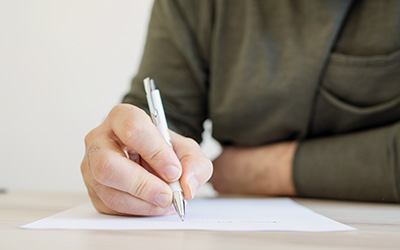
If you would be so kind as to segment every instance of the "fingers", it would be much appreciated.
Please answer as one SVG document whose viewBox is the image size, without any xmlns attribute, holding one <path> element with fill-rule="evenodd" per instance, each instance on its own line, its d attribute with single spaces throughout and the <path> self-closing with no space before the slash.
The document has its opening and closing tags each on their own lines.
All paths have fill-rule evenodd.
<svg viewBox="0 0 400 250">
<path fill-rule="evenodd" d="M 106 120 L 98 127 L 90 132 L 85 139 L 86 153 L 81 165 L 81 171 L 91 199 L 97 210 L 103 213 L 145 215 L 163 215 L 171 212 L 171 205 L 172 197 L 171 190 L 166 182 L 172 182 L 179 179 L 184 193 L 184 198 L 188 200 L 192 199 L 197 191 L 210 177 L 212 173 L 212 164 L 202 152 L 198 144 L 192 140 L 171 132 L 171 135 L 174 151 L 168 144 L 151 121 L 145 112 L 134 106 L 122 104 L 116 106 L 110 113 Z"/>
<path fill-rule="evenodd" d="M 100 184 L 129 194 L 133 196 L 161 207 L 167 207 L 171 205 L 172 195 L 169 186 L 163 181 L 150 173 L 137 163 L 127 158 L 117 143 L 103 134 L 98 134 L 93 142 L 87 146 L 87 160 L 91 175 L 88 179 L 94 178 L 93 179 Z"/>
<path fill-rule="evenodd" d="M 183 172 L 180 181 L 184 193 L 184 197 L 187 201 L 193 199 L 199 188 L 205 183 L 209 180 L 213 172 L 213 167 L 212 163 L 202 152 L 200 147 L 194 140 L 186 138 L 175 133 L 171 131 L 171 138 L 175 152 L 179 159 L 181 163 L 183 168 Z"/>
<path fill-rule="evenodd" d="M 99 183 L 92 177 L 91 172 L 87 164 L 83 163 L 88 161 L 85 158 L 81 166 L 82 175 L 84 176 L 85 184 L 88 190 L 89 196 L 91 199 L 94 206 L 99 212 L 108 214 L 131 215 L 156 216 L 171 214 L 175 213 L 173 206 L 171 205 L 165 208 L 160 207 L 147 202 L 143 200 L 137 198 L 127 193 L 106 186 Z"/>
<path fill-rule="evenodd" d="M 157 173 L 163 179 L 168 182 L 173 182 L 179 179 L 182 173 L 182 167 L 178 158 L 157 129 L 152 123 L 148 115 L 143 111 L 135 106 L 122 104 L 116 106 L 110 113 L 108 120 L 110 128 L 124 145 L 131 149 L 135 150 Z"/>
</svg>

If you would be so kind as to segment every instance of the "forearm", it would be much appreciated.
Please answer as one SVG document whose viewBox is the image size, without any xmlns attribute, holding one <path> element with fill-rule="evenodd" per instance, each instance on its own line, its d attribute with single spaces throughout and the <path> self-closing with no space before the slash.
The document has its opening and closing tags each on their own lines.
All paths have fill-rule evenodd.
<svg viewBox="0 0 400 250">
<path fill-rule="evenodd" d="M 400 123 L 389 126 L 362 132 L 351 134 L 341 135 L 301 142 L 296 152 L 293 164 L 293 178 L 296 191 L 300 196 L 370 201 L 400 202 L 400 167 L 399 163 L 400 147 Z"/>
<path fill-rule="evenodd" d="M 292 177 L 292 166 L 293 156 L 297 146 L 297 142 L 293 141 L 254 147 L 225 147 L 222 153 L 214 162 L 214 174 L 211 181 L 215 189 L 222 193 L 232 193 L 251 194 L 275 196 L 294 196 L 295 192 Z"/>
<path fill-rule="evenodd" d="M 144 91 L 143 82 L 143 78 L 150 77 L 156 80 L 157 86 L 160 90 L 169 128 L 184 136 L 190 137 L 199 142 L 201 141 L 202 123 L 206 119 L 207 111 L 207 83 L 204 61 L 201 54 L 193 43 L 194 35 L 199 33 L 195 29 L 197 21 L 193 12 L 197 9 L 186 5 L 191 5 L 191 1 L 155 1 L 151 17 L 145 46 L 141 63 L 138 71 L 132 82 L 130 91 L 124 97 L 123 102 L 133 104 L 147 111 L 147 104 Z M 191 22 L 186 22 L 189 17 Z"/>
</svg>

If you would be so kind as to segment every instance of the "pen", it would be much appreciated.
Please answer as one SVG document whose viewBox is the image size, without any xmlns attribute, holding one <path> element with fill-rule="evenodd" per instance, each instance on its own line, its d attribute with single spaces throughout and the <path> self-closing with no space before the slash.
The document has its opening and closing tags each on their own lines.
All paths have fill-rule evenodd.
<svg viewBox="0 0 400 250">
<path fill-rule="evenodd" d="M 172 145 L 169 133 L 165 114 L 161 99 L 160 92 L 157 88 L 154 80 L 148 77 L 143 81 L 146 94 L 146 97 L 153 122 L 157 128 L 172 149 Z M 173 196 L 173 204 L 178 214 L 182 221 L 184 221 L 185 211 L 185 202 L 183 198 L 183 194 L 182 190 L 179 180 L 169 184 L 172 190 Z"/>
</svg>

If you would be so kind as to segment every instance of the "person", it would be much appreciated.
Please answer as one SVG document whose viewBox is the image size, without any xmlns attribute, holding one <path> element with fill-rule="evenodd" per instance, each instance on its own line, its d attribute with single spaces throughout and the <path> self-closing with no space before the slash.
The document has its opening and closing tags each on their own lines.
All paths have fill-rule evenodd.
<svg viewBox="0 0 400 250">
<path fill-rule="evenodd" d="M 371 0 L 323 1 L 315 0 L 301 1 L 179 0 L 161 1 L 155 0 L 141 65 L 123 102 L 112 109 L 104 122 L 85 136 L 86 153 L 81 165 L 81 170 L 90 198 L 98 211 L 111 214 L 160 215 L 175 213 L 171 204 L 171 191 L 167 183 L 180 179 L 185 199 L 192 200 L 200 187 L 209 180 L 217 191 L 224 193 L 258 194 L 272 196 L 295 196 L 366 201 L 400 202 L 400 60 L 400 2 L 395 0 L 375 1 Z M 161 93 L 171 133 L 173 150 L 168 146 L 149 118 L 142 80 L 147 77 L 154 78 Z M 201 140 L 202 124 L 207 118 L 213 121 L 213 136 L 223 147 L 221 155 L 212 162 L 202 153 L 198 144 Z"/>
</svg>

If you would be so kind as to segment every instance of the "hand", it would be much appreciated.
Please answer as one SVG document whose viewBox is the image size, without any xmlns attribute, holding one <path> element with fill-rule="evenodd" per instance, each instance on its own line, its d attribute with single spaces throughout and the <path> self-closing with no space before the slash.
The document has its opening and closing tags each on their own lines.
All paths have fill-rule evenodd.
<svg viewBox="0 0 400 250">
<path fill-rule="evenodd" d="M 236 193 L 255 194 L 277 196 L 295 196 L 295 191 L 292 176 L 292 163 L 295 151 L 298 143 L 294 141 L 292 142 L 285 142 L 256 147 L 225 147 L 219 157 L 213 162 L 214 166 L 214 173 L 211 179 L 211 182 L 217 191 L 223 193 Z"/>
<path fill-rule="evenodd" d="M 171 182 L 179 180 L 186 200 L 192 199 L 200 186 L 208 180 L 212 173 L 212 164 L 202 152 L 198 144 L 191 139 L 179 135 L 170 131 L 171 139 L 174 150 L 170 147 L 153 124 L 149 116 L 142 110 L 132 105 L 122 104 L 115 106 L 102 124 L 88 133 L 85 139 L 86 152 L 81 165 L 81 172 L 91 200 L 96 209 L 101 213 L 152 216 L 174 213 L 172 205 L 172 196 L 171 189 L 166 182 Z"/>
</svg>

